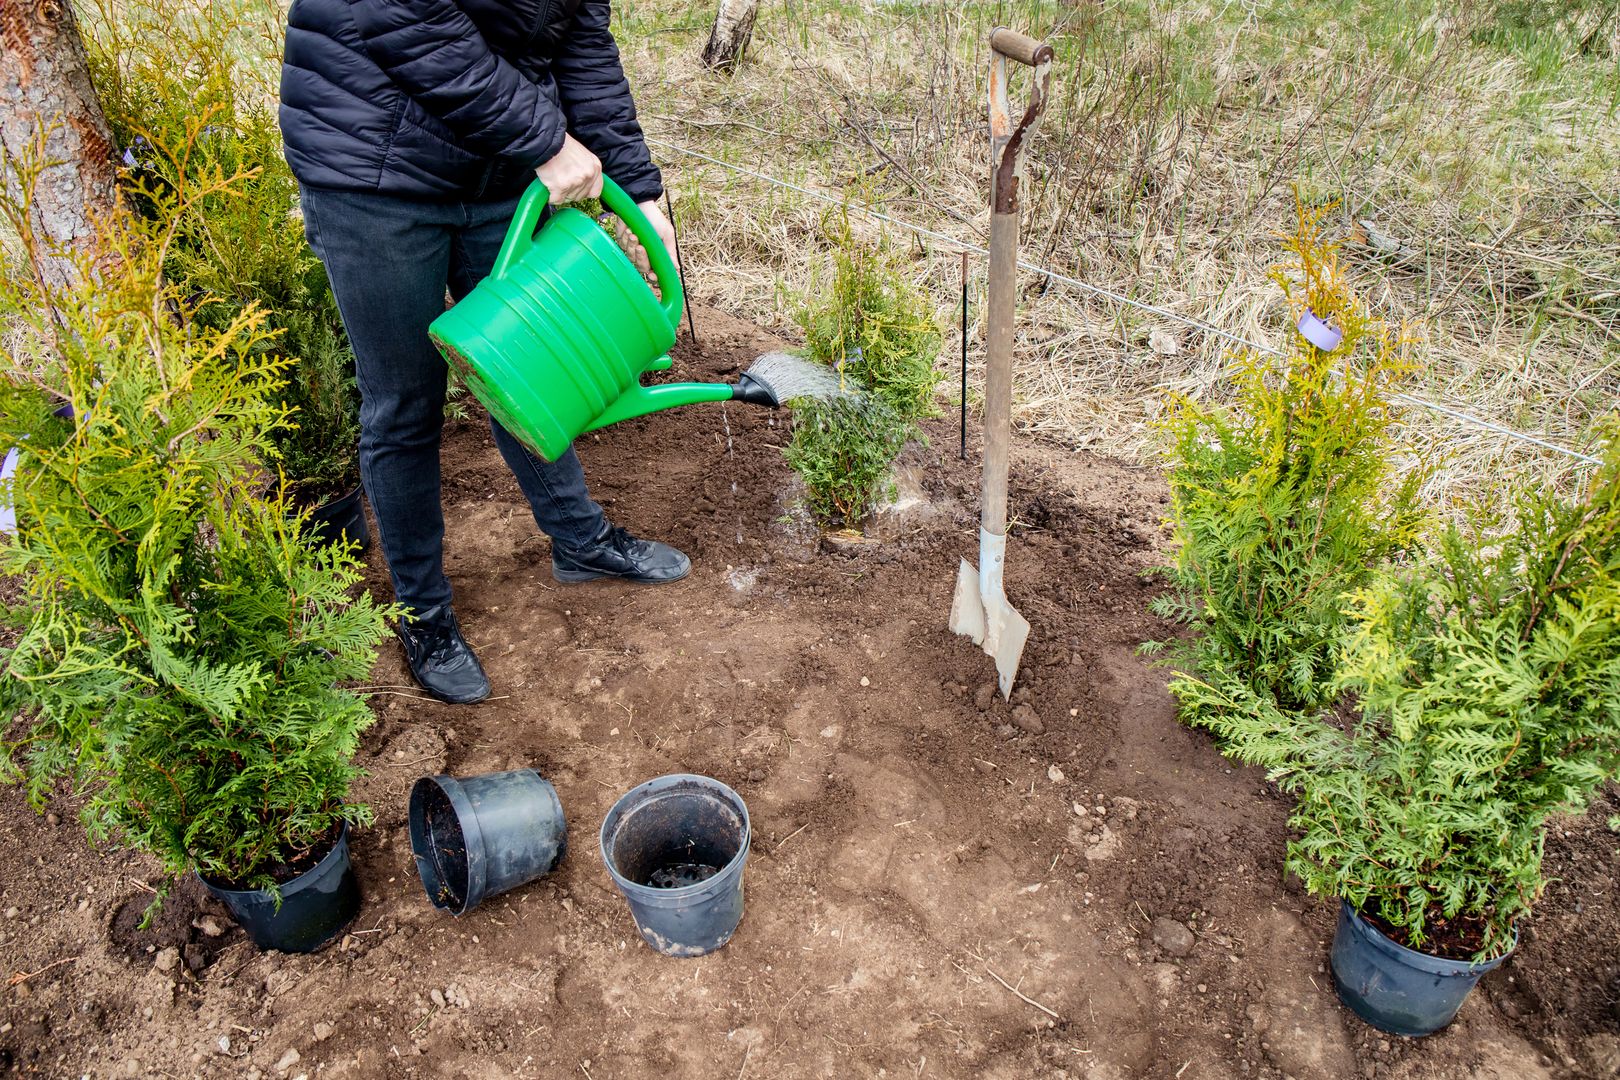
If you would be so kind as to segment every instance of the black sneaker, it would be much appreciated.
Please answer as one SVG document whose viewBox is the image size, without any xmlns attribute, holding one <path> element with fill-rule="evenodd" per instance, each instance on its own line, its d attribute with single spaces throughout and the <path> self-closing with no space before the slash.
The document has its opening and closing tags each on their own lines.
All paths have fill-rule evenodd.
<svg viewBox="0 0 1620 1080">
<path fill-rule="evenodd" d="M 641 584 L 662 584 L 680 580 L 690 574 L 691 560 L 680 551 L 666 544 L 636 538 L 621 527 L 605 526 L 603 532 L 591 545 L 577 549 L 566 548 L 554 541 L 552 545 L 553 576 L 561 583 L 578 583 L 605 577 L 614 577 Z"/>
<path fill-rule="evenodd" d="M 476 656 L 462 635 L 455 615 L 447 603 L 400 620 L 397 631 L 404 647 L 408 664 L 417 682 L 433 697 L 450 704 L 467 704 L 483 700 L 491 694 L 490 683 Z"/>
</svg>

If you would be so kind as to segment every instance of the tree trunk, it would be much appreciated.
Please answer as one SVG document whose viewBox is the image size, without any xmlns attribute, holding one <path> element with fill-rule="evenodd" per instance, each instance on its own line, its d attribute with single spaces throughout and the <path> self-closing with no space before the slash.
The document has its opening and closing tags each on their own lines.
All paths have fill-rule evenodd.
<svg viewBox="0 0 1620 1080">
<path fill-rule="evenodd" d="M 731 70 L 735 67 L 748 47 L 760 0 L 720 0 L 709 38 L 702 55 L 703 63 L 711 69 Z"/>
<path fill-rule="evenodd" d="M 34 273 L 43 286 L 58 288 L 75 284 L 79 278 L 71 253 L 90 250 L 96 242 L 96 221 L 113 210 L 117 202 L 115 150 L 110 130 L 91 82 L 85 51 L 69 0 L 0 0 L 0 149 L 11 165 L 0 178 L 13 198 L 19 196 L 16 163 L 32 158 L 41 164 L 31 195 L 29 215 L 34 237 Z"/>
</svg>

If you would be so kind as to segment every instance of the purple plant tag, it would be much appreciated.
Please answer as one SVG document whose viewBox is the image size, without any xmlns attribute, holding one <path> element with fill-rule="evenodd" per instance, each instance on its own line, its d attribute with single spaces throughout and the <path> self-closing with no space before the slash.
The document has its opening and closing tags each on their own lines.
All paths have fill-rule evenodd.
<svg viewBox="0 0 1620 1080">
<path fill-rule="evenodd" d="M 1315 347 L 1325 352 L 1334 352 L 1344 340 L 1342 331 L 1317 316 L 1308 307 L 1301 316 L 1297 327 L 1300 334 Z"/>
<path fill-rule="evenodd" d="M 15 533 L 16 529 L 15 503 L 9 490 L 0 490 L 0 534 L 10 535 Z M 0 466 L 0 488 L 4 486 L 14 479 L 19 457 L 19 448 L 14 447 L 9 450 Z M 76 414 L 71 403 L 65 403 L 53 411 L 53 415 L 72 420 Z"/>
<path fill-rule="evenodd" d="M 0 466 L 0 532 L 9 535 L 16 532 L 16 519 L 14 503 L 10 490 L 10 483 L 14 477 L 18 461 L 19 451 L 14 447 L 9 450 Z"/>
</svg>

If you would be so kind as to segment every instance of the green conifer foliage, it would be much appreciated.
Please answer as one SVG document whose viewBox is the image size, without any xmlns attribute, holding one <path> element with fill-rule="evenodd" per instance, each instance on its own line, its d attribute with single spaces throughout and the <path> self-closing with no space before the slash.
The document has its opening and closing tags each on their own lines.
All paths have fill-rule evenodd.
<svg viewBox="0 0 1620 1080">
<path fill-rule="evenodd" d="M 1232 409 L 1183 397 L 1174 400 L 1162 425 L 1169 442 L 1168 463 L 1176 562 L 1167 572 L 1172 587 L 1155 602 L 1155 611 L 1190 626 L 1192 637 L 1170 645 L 1178 669 L 1227 689 L 1275 699 L 1284 708 L 1313 708 L 1330 700 L 1335 647 L 1343 632 L 1342 594 L 1363 583 L 1373 566 L 1411 543 L 1421 521 L 1416 496 L 1419 472 L 1391 490 L 1389 461 L 1392 453 L 1390 391 L 1408 370 L 1400 336 L 1372 322 L 1341 282 L 1335 249 L 1320 234 L 1321 211 L 1301 207 L 1298 230 L 1284 242 L 1295 261 L 1273 272 L 1296 315 L 1306 307 L 1336 322 L 1345 335 L 1339 348 L 1327 354 L 1293 331 L 1283 356 L 1247 354 L 1236 359 L 1236 402 Z M 1186 708 L 1196 708 L 1201 697 L 1184 677 L 1171 685 Z"/>
<path fill-rule="evenodd" d="M 823 293 L 809 300 L 797 313 L 812 357 L 838 371 L 850 397 L 828 401 L 805 399 L 793 402 L 793 439 L 783 453 L 806 485 L 808 509 L 821 525 L 857 529 L 895 490 L 890 466 L 911 439 L 922 438 L 918 420 L 936 414 L 935 391 L 944 374 L 934 366 L 942 338 L 925 293 L 910 283 L 890 250 L 861 243 L 850 228 L 846 211 L 832 219 L 828 237 L 834 248 L 832 281 Z"/>
<path fill-rule="evenodd" d="M 812 357 L 852 378 L 857 388 L 867 389 L 884 399 L 903 422 L 936 415 L 934 394 L 945 374 L 934 365 L 943 339 L 926 294 L 910 283 L 889 248 L 861 243 L 850 228 L 846 210 L 832 222 L 829 238 L 833 246 L 834 273 L 827 289 L 797 312 Z"/>
<path fill-rule="evenodd" d="M 286 355 L 293 362 L 282 369 L 275 400 L 290 411 L 288 421 L 269 432 L 269 453 L 302 504 L 314 505 L 352 490 L 358 483 L 359 400 L 353 357 L 323 266 L 305 241 L 297 182 L 282 154 L 282 138 L 273 107 L 274 89 L 251 81 L 281 50 L 279 14 L 262 27 L 255 20 L 274 13 L 261 5 L 225 3 L 196 6 L 169 0 L 137 0 L 97 11 L 87 24 L 92 78 L 117 142 L 128 151 L 123 187 L 129 204 L 142 214 L 162 216 L 164 195 L 181 185 L 200 192 L 211 174 L 240 175 L 231 186 L 199 195 L 167 244 L 164 272 L 191 300 L 208 299 L 192 312 L 195 323 L 222 329 L 250 303 L 261 308 L 272 332 L 255 346 L 259 353 Z"/>
<path fill-rule="evenodd" d="M 250 303 L 218 325 L 201 322 L 162 273 L 170 245 L 195 207 L 241 182 L 242 175 L 215 169 L 154 194 L 155 213 L 107 221 L 98 265 L 82 264 L 83 287 L 49 294 L 20 274 L 0 283 L 0 315 L 10 327 L 0 388 L 0 447 L 20 447 L 20 468 L 3 496 L 17 505 L 18 532 L 0 540 L 0 569 L 25 583 L 24 600 L 4 613 L 17 632 L 16 644 L 0 658 L 0 704 L 20 735 L 2 758 L 10 778 L 24 780 L 37 804 L 65 780 L 83 794 L 88 830 L 156 854 L 170 874 L 194 869 L 241 886 L 266 886 L 278 864 L 293 863 L 327 838 L 338 821 L 364 821 L 368 812 L 348 799 L 356 741 L 372 715 L 362 699 L 339 684 L 366 676 L 390 613 L 353 589 L 360 581 L 356 560 L 338 548 L 316 550 L 299 538 L 299 521 L 259 463 L 287 412 L 275 399 L 287 361 L 266 348 L 267 315 Z M 0 198 L 0 217 L 36 252 L 24 203 Z M 39 160 L 1 162 L 25 196 L 39 177 Z M 54 414 L 67 401 L 73 417 Z"/>
<path fill-rule="evenodd" d="M 1313 893 L 1340 897 L 1402 932 L 1419 949 L 1443 930 L 1471 942 L 1481 960 L 1504 950 L 1545 887 L 1540 863 L 1548 820 L 1555 814 L 1582 812 L 1602 785 L 1620 775 L 1620 439 L 1611 438 L 1603 463 L 1575 498 L 1537 489 L 1520 497 L 1515 521 L 1502 539 L 1496 522 L 1449 528 L 1431 555 L 1412 568 L 1383 567 L 1349 597 L 1351 622 L 1334 691 L 1356 694 L 1362 715 L 1348 726 L 1332 717 L 1279 710 L 1274 703 L 1202 682 L 1188 689 L 1199 697 L 1199 714 L 1237 759 L 1266 766 L 1283 788 L 1298 794 L 1287 863 Z"/>
<path fill-rule="evenodd" d="M 841 523 L 855 529 L 877 507 L 894 494 L 891 465 L 916 429 L 880 397 L 851 395 L 826 400 L 802 399 L 793 402 L 793 433 L 784 453 L 788 462 L 805 481 L 811 514 L 823 524 Z"/>
</svg>

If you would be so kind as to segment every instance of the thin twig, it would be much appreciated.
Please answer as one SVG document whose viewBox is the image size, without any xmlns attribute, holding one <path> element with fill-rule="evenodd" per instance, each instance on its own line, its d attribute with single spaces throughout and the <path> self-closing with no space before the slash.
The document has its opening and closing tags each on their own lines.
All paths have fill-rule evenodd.
<svg viewBox="0 0 1620 1080">
<path fill-rule="evenodd" d="M 8 981 L 7 986 L 17 986 L 56 967 L 76 961 L 79 957 L 75 956 L 60 959 L 32 972 L 16 972 Z"/>
<path fill-rule="evenodd" d="M 779 851 L 787 842 L 805 830 L 808 826 L 809 822 L 807 822 L 790 834 L 777 844 L 775 850 Z"/>
<path fill-rule="evenodd" d="M 678 117 L 660 114 L 644 113 L 645 118 L 701 128 L 732 127 L 744 128 L 777 138 L 791 138 L 788 134 L 764 128 L 745 121 L 727 119 L 723 120 L 703 120 L 687 117 Z"/>
<path fill-rule="evenodd" d="M 439 1010 L 439 1006 L 435 1006 L 430 1009 L 429 1013 L 420 1020 L 412 1029 L 410 1033 L 413 1037 L 419 1032 L 424 1025 L 426 1025 Z"/>
<path fill-rule="evenodd" d="M 1010 992 L 1028 1004 L 1036 1008 L 1056 1020 L 1062 1021 L 1062 1017 L 1051 1009 L 1026 995 L 1010 984 L 986 964 L 983 970 Z"/>
</svg>

